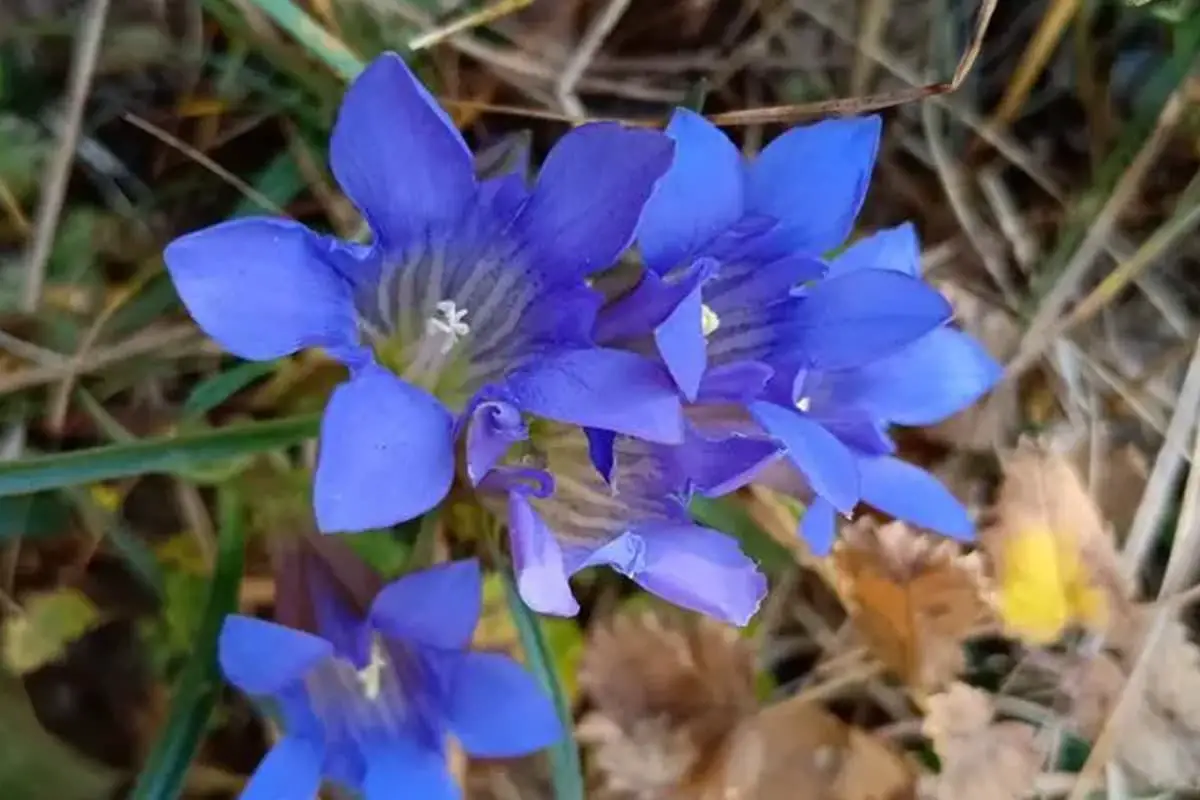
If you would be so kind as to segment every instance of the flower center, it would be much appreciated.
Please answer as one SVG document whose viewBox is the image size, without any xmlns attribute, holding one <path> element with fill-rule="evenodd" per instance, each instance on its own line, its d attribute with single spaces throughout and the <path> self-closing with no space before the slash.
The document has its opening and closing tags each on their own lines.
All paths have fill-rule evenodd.
<svg viewBox="0 0 1200 800">
<path fill-rule="evenodd" d="M 458 399 L 454 390 L 462 383 L 464 362 L 460 357 L 463 344 L 473 331 L 468 322 L 469 310 L 458 306 L 455 301 L 446 299 L 436 303 L 433 314 L 425 319 L 416 340 L 402 330 L 381 329 L 367 321 L 360 322 L 379 362 L 410 383 L 420 386 L 447 402 Z"/>
<path fill-rule="evenodd" d="M 701 308 L 701 320 L 703 336 L 707 338 L 720 327 L 720 318 L 706 303 Z"/>
</svg>

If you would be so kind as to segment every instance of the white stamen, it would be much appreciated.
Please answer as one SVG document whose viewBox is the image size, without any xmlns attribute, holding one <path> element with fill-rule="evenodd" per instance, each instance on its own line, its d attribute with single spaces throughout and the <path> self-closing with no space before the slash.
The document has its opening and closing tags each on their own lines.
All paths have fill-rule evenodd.
<svg viewBox="0 0 1200 800">
<path fill-rule="evenodd" d="M 372 640 L 368 665 L 357 672 L 357 676 L 364 695 L 368 700 L 373 701 L 378 699 L 382 691 L 383 671 L 388 665 L 387 654 L 380 639 L 376 637 Z"/>
<path fill-rule="evenodd" d="M 467 336 L 470 332 L 470 328 L 464 321 L 468 313 L 467 309 L 458 309 L 454 300 L 442 300 L 435 305 L 439 314 L 426 319 L 426 334 L 432 336 L 441 335 L 440 351 L 442 355 L 447 354 L 458 342 L 463 337 Z"/>
<path fill-rule="evenodd" d="M 465 321 L 468 315 L 468 309 L 459 309 L 453 300 L 442 300 L 435 305 L 436 313 L 425 320 L 424 334 L 404 375 L 407 380 L 430 389 L 436 382 L 447 362 L 447 358 L 462 339 L 471 333 L 471 328 Z"/>
<path fill-rule="evenodd" d="M 805 395 L 795 402 L 796 408 L 802 412 L 808 412 L 811 406 L 811 399 Z"/>
<path fill-rule="evenodd" d="M 701 309 L 702 316 L 701 320 L 703 336 L 707 338 L 720 327 L 720 318 L 706 303 Z"/>
</svg>

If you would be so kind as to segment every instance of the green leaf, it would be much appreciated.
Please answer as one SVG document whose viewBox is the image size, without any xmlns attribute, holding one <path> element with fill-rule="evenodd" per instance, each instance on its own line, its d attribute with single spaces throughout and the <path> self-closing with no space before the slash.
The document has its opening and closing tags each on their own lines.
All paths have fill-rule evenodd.
<svg viewBox="0 0 1200 800">
<path fill-rule="evenodd" d="M 60 658 L 70 644 L 99 624 L 101 617 L 95 605 L 79 590 L 67 587 L 32 595 L 24 602 L 24 614 L 9 615 L 3 622 L 3 653 L 5 665 L 17 674 L 26 674 Z"/>
<path fill-rule="evenodd" d="M 163 800 L 179 797 L 185 778 L 220 692 L 221 682 L 217 660 L 217 644 L 224 617 L 236 610 L 244 556 L 242 503 L 236 489 L 228 484 L 219 494 L 221 528 L 216 562 L 203 618 L 195 637 L 196 645 L 175 686 L 172 703 L 166 724 L 148 759 L 130 796 L 131 800 Z"/>
<path fill-rule="evenodd" d="M 563 727 L 564 735 L 550 750 L 552 780 L 556 800 L 584 800 L 584 787 L 580 758 L 573 734 L 573 719 L 571 710 L 554 667 L 553 655 L 547 645 L 536 615 L 525 605 L 518 592 L 511 574 L 506 570 L 504 576 L 507 600 L 529 666 L 540 683 L 552 699 Z"/>
<path fill-rule="evenodd" d="M 777 574 L 795 566 L 795 558 L 789 550 L 755 522 L 753 518 L 735 502 L 728 498 L 710 498 L 697 495 L 691 500 L 690 511 L 694 519 L 701 524 L 729 534 L 737 539 L 745 553 L 761 565 L 768 573 Z"/>
<path fill-rule="evenodd" d="M 21 682 L 13 676 L 0 673 L 0 798 L 52 798 L 56 800 L 94 800 L 111 796 L 118 776 L 107 768 L 88 759 L 47 732 L 38 721 Z"/>
<path fill-rule="evenodd" d="M 19 495 L 56 488 L 153 473 L 180 473 L 212 467 L 213 463 L 295 445 L 316 436 L 319 428 L 319 415 L 304 415 L 262 422 L 257 422 L 183 435 L 142 440 L 131 444 L 119 444 L 0 463 L 0 497 Z"/>
<path fill-rule="evenodd" d="M 258 379 L 272 373 L 277 365 L 274 361 L 246 361 L 218 373 L 202 381 L 196 385 L 183 405 L 181 422 L 199 421 L 210 411 L 218 407 L 232 396 Z"/>
</svg>

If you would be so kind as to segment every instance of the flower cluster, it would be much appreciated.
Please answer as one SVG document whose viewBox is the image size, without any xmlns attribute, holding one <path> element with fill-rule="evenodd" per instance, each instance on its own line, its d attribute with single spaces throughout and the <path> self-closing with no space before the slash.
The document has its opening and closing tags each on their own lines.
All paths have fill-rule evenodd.
<svg viewBox="0 0 1200 800">
<path fill-rule="evenodd" d="M 205 331 L 236 356 L 264 361 L 320 347 L 348 369 L 324 410 L 314 488 L 315 517 L 322 532 L 352 532 L 389 526 L 436 510 L 455 483 L 505 519 L 521 597 L 536 611 L 567 616 L 579 610 L 567 580 L 580 569 L 606 564 L 662 598 L 734 624 L 746 624 L 766 593 L 766 580 L 731 537 L 695 523 L 687 511 L 692 494 L 722 495 L 757 479 L 788 491 L 806 504 L 802 531 L 819 553 L 832 544 L 836 513 L 849 515 L 859 502 L 952 536 L 971 535 L 967 514 L 934 478 L 897 458 L 888 427 L 935 422 L 976 400 L 997 379 L 997 367 L 976 344 L 949 326 L 951 307 L 918 274 L 919 250 L 913 228 L 901 225 L 846 246 L 868 186 L 880 134 L 879 118 L 835 120 L 790 130 L 748 162 L 725 135 L 695 113 L 677 109 L 664 133 L 604 122 L 581 125 L 560 138 L 531 183 L 521 170 L 481 180 L 462 136 L 398 56 L 388 53 L 369 65 L 348 90 L 331 137 L 333 173 L 370 228 L 369 244 L 340 241 L 290 221 L 261 218 L 232 221 L 184 236 L 169 245 L 164 259 L 184 304 Z M 465 620 L 444 579 L 411 577 L 381 594 L 367 622 L 345 644 L 248 620 L 231 621 L 223 648 L 226 673 L 244 690 L 278 699 L 290 730 L 259 773 L 285 769 L 304 788 L 325 775 L 372 792 L 399 768 L 423 777 L 445 730 L 487 751 L 501 744 L 479 725 L 515 725 L 510 749 L 546 744 L 542 722 L 523 728 L 503 713 L 487 724 L 469 716 L 478 694 L 517 684 L 505 667 L 470 659 L 448 668 L 446 653 L 464 645 Z M 605 294 L 600 277 L 632 249 L 641 269 L 632 290 Z M 511 691 L 511 703 L 539 704 L 524 689 Z M 446 669 L 471 675 L 447 690 Z"/>
</svg>

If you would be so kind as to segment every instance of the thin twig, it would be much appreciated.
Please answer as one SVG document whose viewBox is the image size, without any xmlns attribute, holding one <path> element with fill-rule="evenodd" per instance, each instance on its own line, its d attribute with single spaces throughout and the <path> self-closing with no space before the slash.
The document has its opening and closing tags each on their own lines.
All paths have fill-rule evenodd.
<svg viewBox="0 0 1200 800">
<path fill-rule="evenodd" d="M 25 278 L 20 309 L 27 313 L 34 313 L 38 308 L 45 279 L 45 272 L 60 217 L 80 135 L 85 102 L 90 90 L 109 9 L 109 0 L 90 0 L 82 16 L 81 30 L 73 56 L 67 104 L 57 148 L 46 170 L 42 185 L 34 232 L 27 257 Z"/>
<path fill-rule="evenodd" d="M 1065 306 L 1078 290 L 1116 225 L 1119 216 L 1138 191 L 1143 180 L 1169 140 L 1175 127 L 1182 117 L 1185 106 L 1181 90 L 1176 90 L 1165 104 L 1155 128 L 1119 180 L 1053 287 L 1043 297 L 1018 346 L 1016 354 L 1006 367 L 1005 380 L 1011 380 L 1020 375 L 1035 361 L 1046 346 L 1055 321 L 1061 316 Z"/>
<path fill-rule="evenodd" d="M 1200 404 L 1200 340 L 1198 340 L 1188 367 L 1174 411 L 1126 539 L 1122 554 L 1122 565 L 1125 575 L 1131 579 L 1136 576 L 1145 557 L 1150 553 L 1155 536 L 1163 517 L 1180 468 L 1183 464 L 1186 441 L 1193 427 Z"/>
<path fill-rule="evenodd" d="M 189 158 L 203 166 L 262 208 L 275 214 L 286 216 L 286 212 L 260 192 L 184 141 L 131 112 L 126 112 L 121 116 L 124 120 L 179 151 Z"/>
<path fill-rule="evenodd" d="M 414 51 L 422 50 L 433 46 L 458 33 L 487 24 L 499 18 L 516 12 L 530 5 L 533 0 L 501 0 L 493 4 L 466 14 L 434 30 L 427 31 L 409 41 L 409 48 Z"/>
<path fill-rule="evenodd" d="M 6 375 L 0 376 L 0 397 L 18 391 L 62 379 L 68 375 L 93 372 L 119 362 L 150 353 L 158 349 L 175 346 L 196 338 L 197 330 L 191 323 L 143 331 L 109 348 L 93 351 L 87 361 L 76 367 L 70 363 L 37 367 Z"/>
<path fill-rule="evenodd" d="M 563 69 L 555 87 L 556 96 L 562 108 L 572 117 L 578 120 L 584 119 L 587 113 L 577 95 L 576 89 L 580 79 L 606 39 L 630 5 L 631 0 L 609 0 L 602 12 L 595 19 Z"/>
</svg>

